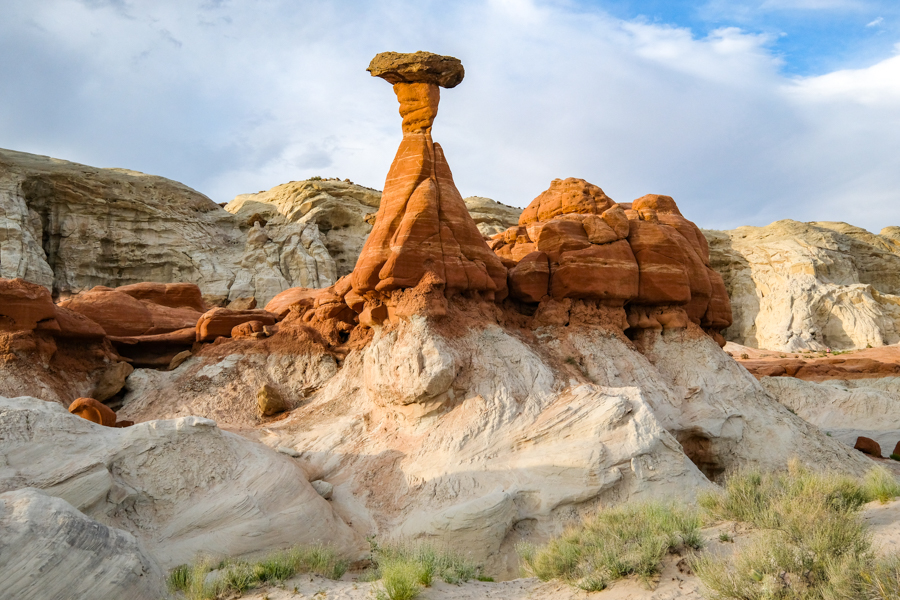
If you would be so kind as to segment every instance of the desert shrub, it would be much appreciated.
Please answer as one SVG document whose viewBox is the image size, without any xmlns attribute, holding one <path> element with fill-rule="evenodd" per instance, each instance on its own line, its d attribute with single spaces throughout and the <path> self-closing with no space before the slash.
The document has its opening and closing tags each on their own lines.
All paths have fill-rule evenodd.
<svg viewBox="0 0 900 600">
<path fill-rule="evenodd" d="M 651 503 L 634 503 L 600 511 L 542 547 L 536 547 L 530 544 L 520 544 L 517 549 L 526 571 L 543 580 L 559 579 L 589 591 L 600 591 L 615 580 L 631 574 L 647 580 L 659 571 L 662 558 L 667 552 L 682 546 L 700 548 L 699 518 L 692 510 L 671 504 Z"/>
<path fill-rule="evenodd" d="M 900 496 L 900 482 L 886 469 L 880 466 L 870 470 L 866 475 L 862 485 L 869 501 L 877 500 L 882 503 L 888 502 L 894 498 Z"/>
<path fill-rule="evenodd" d="M 895 453 L 891 453 L 890 456 L 891 459 L 898 461 L 900 461 L 900 454 Z"/>
<path fill-rule="evenodd" d="M 878 562 L 872 570 L 864 576 L 865 584 L 865 588 L 869 600 L 895 600 L 900 597 L 900 555 L 894 555 Z"/>
<path fill-rule="evenodd" d="M 376 566 L 372 575 L 372 579 L 378 579 L 383 577 L 383 565 L 401 562 L 413 563 L 421 566 L 420 573 L 420 583 L 424 586 L 430 586 L 434 576 L 439 578 L 450 584 L 456 584 L 478 578 L 483 576 L 481 567 L 461 554 L 449 549 L 440 549 L 430 543 L 402 543 L 380 546 L 372 542 L 372 558 Z"/>
<path fill-rule="evenodd" d="M 347 571 L 348 561 L 338 556 L 333 549 L 322 546 L 298 546 L 288 550 L 269 553 L 257 561 L 234 560 L 228 559 L 215 563 L 207 558 L 200 557 L 191 565 L 181 565 L 171 572 L 168 579 L 170 590 L 174 592 L 181 592 L 190 600 L 210 600 L 242 594 L 248 590 L 269 582 L 283 581 L 300 572 L 317 574 L 333 579 L 339 579 Z M 207 575 L 216 568 L 222 572 L 209 583 L 206 582 Z"/>
<path fill-rule="evenodd" d="M 692 560 L 692 567 L 702 582 L 711 600 L 828 600 L 881 598 L 872 592 L 876 579 L 888 590 L 892 569 L 878 562 L 872 550 L 870 535 L 859 514 L 864 504 L 875 499 L 889 498 L 900 494 L 900 487 L 890 474 L 879 467 L 870 471 L 862 482 L 842 475 L 813 473 L 792 462 L 787 472 L 767 474 L 751 471 L 738 473 L 727 479 L 723 491 L 701 494 L 700 503 L 709 518 L 739 521 L 751 524 L 760 530 L 748 544 L 732 558 L 701 556 Z"/>
</svg>

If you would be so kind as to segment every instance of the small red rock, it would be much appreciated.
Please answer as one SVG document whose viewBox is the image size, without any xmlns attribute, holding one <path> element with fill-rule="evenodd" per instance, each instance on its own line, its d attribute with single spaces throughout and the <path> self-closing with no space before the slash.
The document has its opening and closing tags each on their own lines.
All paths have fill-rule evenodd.
<svg viewBox="0 0 900 600">
<path fill-rule="evenodd" d="M 877 442 L 869 438 L 860 436 L 857 440 L 854 449 L 858 450 L 873 457 L 882 458 L 880 446 Z"/>
</svg>

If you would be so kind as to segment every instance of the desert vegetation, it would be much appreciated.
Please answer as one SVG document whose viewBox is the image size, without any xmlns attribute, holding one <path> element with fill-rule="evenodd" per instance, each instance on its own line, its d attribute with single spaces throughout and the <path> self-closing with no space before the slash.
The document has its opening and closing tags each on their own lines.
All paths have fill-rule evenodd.
<svg viewBox="0 0 900 600">
<path fill-rule="evenodd" d="M 333 549 L 323 546 L 298 546 L 287 550 L 270 553 L 256 561 L 238 560 L 217 560 L 207 557 L 199 557 L 190 565 L 182 565 L 172 570 L 168 578 L 169 590 L 174 593 L 179 593 L 189 600 L 214 600 L 220 598 L 239 596 L 253 588 L 286 580 L 298 573 L 313 573 L 332 579 L 340 579 L 347 570 L 349 562 L 339 556 Z"/>
<path fill-rule="evenodd" d="M 784 472 L 766 473 L 749 470 L 732 474 L 721 489 L 699 495 L 699 512 L 678 504 L 635 503 L 602 510 L 541 547 L 523 543 L 518 549 L 525 572 L 543 580 L 558 579 L 588 591 L 602 590 L 615 580 L 634 575 L 648 584 L 660 572 L 667 553 L 690 553 L 690 566 L 702 583 L 704 596 L 712 600 L 883 600 L 900 597 L 900 556 L 879 557 L 860 513 L 865 504 L 875 501 L 886 502 L 900 496 L 900 482 L 883 467 L 874 468 L 861 480 L 836 474 L 811 472 L 794 460 Z M 715 554 L 699 551 L 704 544 L 700 526 L 730 522 L 746 531 L 747 540 L 732 553 Z M 733 536 L 725 531 L 718 536 L 720 542 L 734 542 Z"/>
<path fill-rule="evenodd" d="M 419 595 L 423 588 L 430 587 L 436 578 L 452 584 L 458 584 L 475 579 L 485 581 L 492 580 L 483 575 L 481 567 L 457 552 L 439 548 L 429 543 L 404 543 L 388 545 L 379 545 L 371 538 L 373 568 L 366 574 L 365 579 L 380 581 L 375 590 L 378 600 L 411 600 Z"/>
</svg>

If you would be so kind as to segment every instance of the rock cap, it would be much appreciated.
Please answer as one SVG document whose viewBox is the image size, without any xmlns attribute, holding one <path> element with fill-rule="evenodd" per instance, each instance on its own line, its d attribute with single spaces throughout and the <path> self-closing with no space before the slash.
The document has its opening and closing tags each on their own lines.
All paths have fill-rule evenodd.
<svg viewBox="0 0 900 600">
<path fill-rule="evenodd" d="M 413 53 L 382 52 L 375 56 L 367 69 L 373 76 L 380 77 L 392 84 L 403 83 L 431 83 L 446 88 L 452 88 L 458 85 L 463 80 L 465 72 L 461 61 L 455 57 L 438 55 L 429 52 L 420 51 Z"/>
</svg>

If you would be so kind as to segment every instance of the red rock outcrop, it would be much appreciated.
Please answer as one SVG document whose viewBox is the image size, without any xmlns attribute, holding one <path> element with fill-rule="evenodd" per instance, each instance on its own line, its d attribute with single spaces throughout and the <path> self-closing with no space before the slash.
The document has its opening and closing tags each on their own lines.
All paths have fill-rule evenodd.
<svg viewBox="0 0 900 600">
<path fill-rule="evenodd" d="M 144 282 L 117 287 L 115 290 L 129 295 L 138 300 L 145 300 L 156 305 L 173 308 L 180 308 L 185 307 L 201 313 L 205 312 L 207 308 L 203 300 L 201 290 L 197 285 L 189 283 L 164 283 Z"/>
<path fill-rule="evenodd" d="M 130 421 L 117 421 L 117 415 L 112 409 L 100 402 L 92 398 L 77 398 L 69 407 L 69 412 L 92 422 L 109 427 L 126 427 L 134 424 Z"/>
<path fill-rule="evenodd" d="M 270 326 L 275 324 L 277 320 L 276 316 L 263 310 L 235 310 L 224 308 L 214 308 L 201 316 L 196 325 L 196 339 L 201 342 L 212 341 L 219 337 L 230 337 L 233 329 L 238 326 L 251 321 L 258 321 L 264 326 Z"/>
<path fill-rule="evenodd" d="M 0 279 L 0 332 L 31 331 L 37 328 L 39 323 L 54 319 L 56 315 L 50 292 L 47 288 L 40 285 L 28 282 L 23 279 Z"/>
<path fill-rule="evenodd" d="M 158 304 L 150 299 L 139 299 L 128 293 L 105 287 L 99 286 L 60 302 L 60 306 L 80 314 L 99 324 L 108 336 L 130 336 L 153 335 L 167 333 L 195 325 L 202 313 L 192 307 L 182 306 L 176 307 Z M 162 295 L 163 300 L 173 303 L 175 302 Z M 137 286 L 124 286 L 132 289 Z M 147 294 L 152 297 L 161 297 L 151 294 Z M 137 290 L 142 294 L 143 290 Z"/>
<path fill-rule="evenodd" d="M 322 290 L 319 289 L 295 287 L 283 291 L 271 299 L 265 307 L 266 311 L 276 315 L 278 319 L 282 319 L 286 317 L 290 311 L 290 307 L 295 304 L 308 304 L 309 308 L 313 305 L 315 298 Z"/>
<path fill-rule="evenodd" d="M 439 144 L 433 142 L 431 132 L 440 97 L 439 86 L 453 87 L 462 80 L 463 70 L 457 59 L 420 52 L 408 55 L 387 53 L 376 56 L 369 68 L 370 72 L 393 83 L 403 121 L 403 138 L 387 177 L 375 225 L 366 242 L 352 275 L 349 301 L 359 313 L 366 311 L 370 318 L 379 306 L 397 303 L 391 292 L 416 287 L 429 272 L 448 297 L 460 292 L 478 292 L 488 299 L 501 299 L 507 295 L 507 272 L 501 261 L 487 246 L 453 181 L 451 172 Z"/>
<path fill-rule="evenodd" d="M 708 243 L 697 226 L 682 216 L 673 198 L 660 195 L 647 195 L 629 204 L 618 205 L 598 187 L 580 179 L 556 180 L 524 210 L 518 225 L 492 238 L 491 247 L 509 268 L 510 296 L 522 302 L 535 303 L 550 297 L 557 301 L 566 298 L 596 301 L 610 307 L 627 308 L 628 328 L 657 329 L 683 328 L 690 321 L 702 327 L 720 343 L 725 344 L 719 332 L 731 324 L 730 303 L 721 277 L 710 268 Z M 543 266 L 536 262 L 535 252 L 541 253 L 548 260 L 549 276 L 544 280 Z"/>
</svg>

